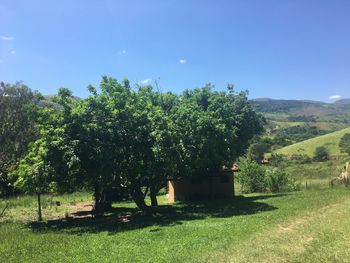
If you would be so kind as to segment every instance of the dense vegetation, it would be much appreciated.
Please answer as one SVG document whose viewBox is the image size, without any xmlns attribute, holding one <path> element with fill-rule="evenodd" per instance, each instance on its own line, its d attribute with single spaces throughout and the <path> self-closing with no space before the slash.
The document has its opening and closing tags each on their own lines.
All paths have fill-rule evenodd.
<svg viewBox="0 0 350 263">
<path fill-rule="evenodd" d="M 40 97 L 38 93 L 33 92 L 26 86 L 21 83 L 18 83 L 11 85 L 0 82 L 0 196 L 9 196 L 15 191 L 11 184 L 11 180 L 9 177 L 9 173 L 23 156 L 26 154 L 30 142 L 34 141 L 39 136 L 35 127 L 35 112 L 33 105 L 39 101 Z"/>
<path fill-rule="evenodd" d="M 300 185 L 296 182 L 295 178 L 287 174 L 283 166 L 276 160 L 277 156 L 272 156 L 275 158 L 271 159 L 271 164 L 267 166 L 262 165 L 257 162 L 249 157 L 244 158 L 240 158 L 240 171 L 236 177 L 239 184 L 241 188 L 241 192 L 245 193 L 264 192 L 270 192 L 275 193 L 292 191 L 300 189 Z"/>
</svg>

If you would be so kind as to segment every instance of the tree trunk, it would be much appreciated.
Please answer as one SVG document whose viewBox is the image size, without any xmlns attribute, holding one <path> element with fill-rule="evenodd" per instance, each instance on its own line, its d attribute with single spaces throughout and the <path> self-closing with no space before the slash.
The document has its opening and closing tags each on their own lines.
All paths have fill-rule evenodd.
<svg viewBox="0 0 350 263">
<path fill-rule="evenodd" d="M 40 222 L 42 221 L 42 217 L 41 202 L 41 194 L 39 193 L 37 193 L 38 209 L 38 221 Z"/>
<path fill-rule="evenodd" d="M 141 189 L 138 187 L 134 187 L 130 189 L 130 193 L 132 198 L 140 210 L 144 212 L 147 212 L 148 208 L 145 202 Z"/>
<path fill-rule="evenodd" d="M 154 207 L 158 206 L 157 195 L 158 192 L 156 187 L 153 184 L 150 188 L 150 192 L 151 206 Z"/>
<path fill-rule="evenodd" d="M 96 184 L 94 191 L 94 198 L 95 202 L 94 209 L 94 213 L 95 217 L 99 217 L 104 215 L 105 211 L 111 208 L 111 201 L 109 200 L 107 200 L 106 191 L 101 187 L 97 185 Z"/>
</svg>

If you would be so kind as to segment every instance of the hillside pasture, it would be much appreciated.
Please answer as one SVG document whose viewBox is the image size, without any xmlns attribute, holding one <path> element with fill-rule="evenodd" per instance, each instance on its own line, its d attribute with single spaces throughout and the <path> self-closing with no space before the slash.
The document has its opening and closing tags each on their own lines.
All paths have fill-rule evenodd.
<svg viewBox="0 0 350 263">
<path fill-rule="evenodd" d="M 342 136 L 347 133 L 350 133 L 350 128 L 346 128 L 339 131 L 334 132 L 307 140 L 290 145 L 280 149 L 275 152 L 285 155 L 290 156 L 294 154 L 304 154 L 310 156 L 308 157 L 313 157 L 316 148 L 321 146 L 325 146 L 329 152 L 330 156 L 345 156 L 341 152 L 339 146 L 339 142 Z"/>
</svg>

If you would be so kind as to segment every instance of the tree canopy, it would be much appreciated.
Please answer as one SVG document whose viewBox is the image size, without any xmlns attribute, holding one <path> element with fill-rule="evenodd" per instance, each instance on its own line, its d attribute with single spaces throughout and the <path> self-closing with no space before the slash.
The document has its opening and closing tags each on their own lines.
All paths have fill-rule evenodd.
<svg viewBox="0 0 350 263">
<path fill-rule="evenodd" d="M 34 141 L 38 138 L 35 126 L 36 111 L 35 106 L 40 97 L 38 93 L 34 92 L 22 83 L 18 82 L 13 85 L 0 82 L 0 196 L 8 196 L 13 191 L 12 182 L 9 177 L 9 172 L 16 167 L 20 158 L 22 158 L 27 152 L 29 143 Z"/>
</svg>

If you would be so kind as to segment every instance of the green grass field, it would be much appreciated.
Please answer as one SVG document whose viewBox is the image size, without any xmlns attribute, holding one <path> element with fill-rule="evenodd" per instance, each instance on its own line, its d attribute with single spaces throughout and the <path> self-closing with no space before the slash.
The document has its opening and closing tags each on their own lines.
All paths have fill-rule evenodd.
<svg viewBox="0 0 350 263">
<path fill-rule="evenodd" d="M 286 155 L 299 154 L 305 154 L 311 157 L 313 156 L 316 148 L 320 146 L 325 146 L 328 150 L 331 156 L 335 156 L 344 155 L 340 151 L 339 146 L 339 142 L 342 136 L 347 133 L 350 133 L 350 128 L 346 128 L 338 131 L 307 140 L 287 146 L 276 151 L 277 153 Z"/>
<path fill-rule="evenodd" d="M 62 197 L 47 198 L 44 214 L 46 219 L 51 217 L 55 219 L 40 224 L 28 221 L 23 217 L 16 221 L 12 216 L 25 213 L 31 216 L 35 215 L 35 198 L 31 197 L 12 199 L 11 208 L 0 224 L 0 262 L 346 262 L 350 257 L 350 250 L 346 244 L 350 244 L 350 191 L 341 186 L 332 189 L 312 190 L 277 195 L 261 194 L 241 196 L 233 199 L 188 203 L 180 203 L 170 206 L 164 204 L 165 198 L 160 198 L 162 204 L 153 217 L 140 214 L 132 202 L 115 203 L 112 212 L 101 219 L 86 218 L 64 219 L 57 219 L 56 214 L 64 212 L 64 207 L 90 201 L 88 194 L 67 195 Z M 60 211 L 56 212 L 54 201 L 61 201 Z"/>
</svg>

